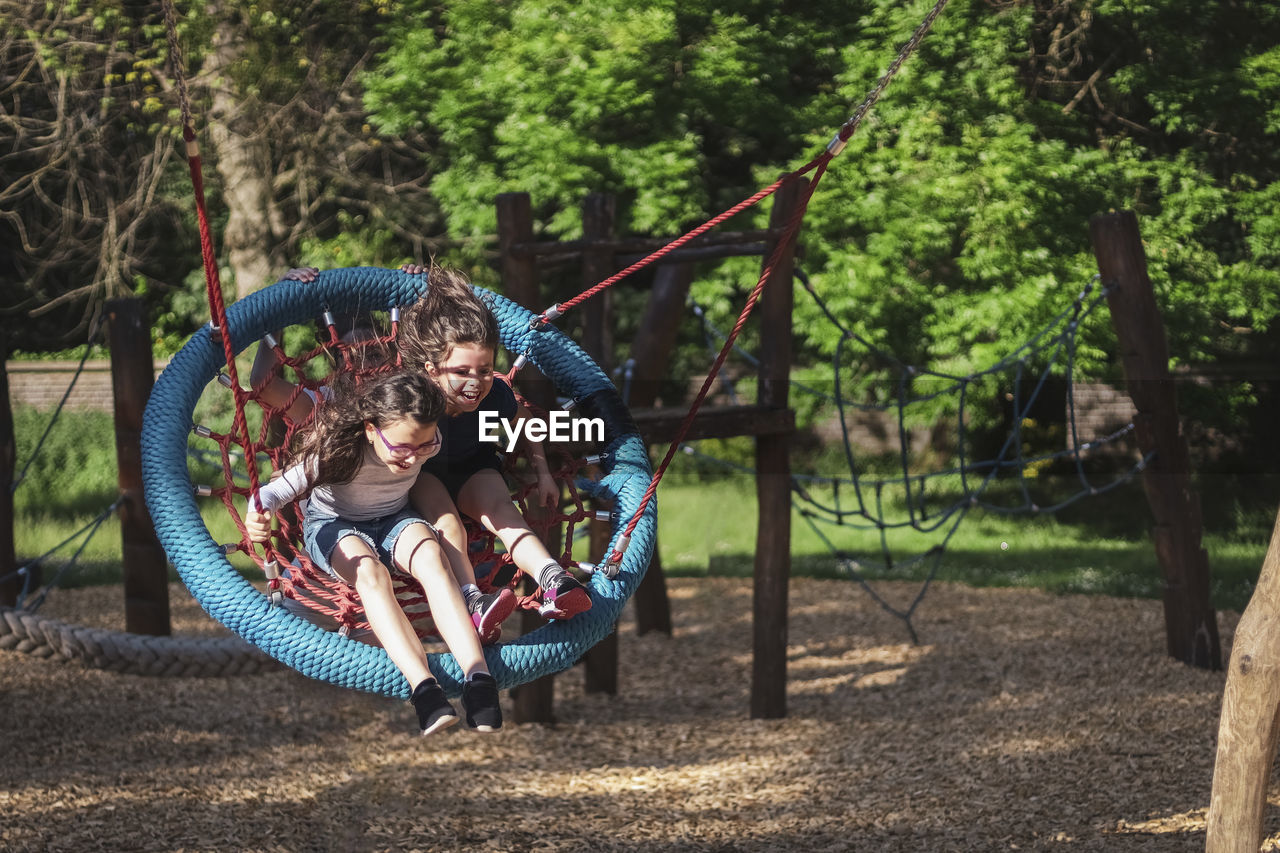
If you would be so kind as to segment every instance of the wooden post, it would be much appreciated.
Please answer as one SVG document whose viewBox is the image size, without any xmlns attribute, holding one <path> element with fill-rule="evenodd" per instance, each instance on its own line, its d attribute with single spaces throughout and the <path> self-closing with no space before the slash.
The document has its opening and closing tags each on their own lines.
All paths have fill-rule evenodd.
<svg viewBox="0 0 1280 853">
<path fill-rule="evenodd" d="M 154 371 L 150 329 L 145 322 L 142 301 L 135 298 L 109 300 L 105 306 L 108 322 L 109 346 L 111 355 L 118 479 L 121 500 L 119 515 L 121 522 L 126 628 L 131 633 L 166 636 L 171 633 L 166 556 L 158 541 L 143 495 L 140 439 L 144 409 L 154 382 Z"/>
<path fill-rule="evenodd" d="M 1206 852 L 1214 853 L 1256 853 L 1262 845 L 1268 788 L 1280 733 L 1280 518 L 1278 514 L 1259 580 L 1234 634 L 1221 712 L 1216 757 L 1207 822 Z"/>
<path fill-rule="evenodd" d="M 695 269 L 691 263 L 660 265 L 655 274 L 655 280 L 631 350 L 634 367 L 629 406 L 634 409 L 650 408 L 656 400 L 658 385 L 664 375 L 678 336 L 680 321 L 685 315 L 685 305 Z M 670 636 L 673 630 L 669 600 L 656 537 L 653 554 L 645 576 L 634 595 L 638 635 L 643 635 L 651 631 L 660 631 Z"/>
<path fill-rule="evenodd" d="M 540 295 L 532 255 L 526 254 L 518 256 L 510 250 L 515 244 L 532 242 L 533 236 L 530 196 L 526 193 L 503 193 L 495 198 L 498 226 L 499 249 L 502 262 L 501 272 L 504 292 L 507 297 L 530 310 L 539 311 L 546 307 L 538 304 Z M 554 722 L 554 676 L 548 675 L 511 690 L 515 722 Z M 554 408 L 554 392 L 547 380 L 530 365 L 522 370 L 519 382 L 522 394 L 533 403 L 547 409 Z M 545 622 L 535 611 L 526 610 L 521 613 L 522 631 L 533 631 Z"/>
<path fill-rule="evenodd" d="M 631 356 L 635 362 L 629 404 L 630 408 L 649 408 L 655 404 L 659 384 L 666 375 L 670 356 L 676 344 L 681 320 L 686 316 L 686 303 L 694 273 L 693 264 L 665 264 L 657 267 L 653 286 L 631 348 Z"/>
<path fill-rule="evenodd" d="M 20 580 L 15 574 L 17 569 L 15 543 L 13 484 L 16 464 L 16 439 L 5 363 L 8 352 L 7 334 L 0 328 L 0 606 L 11 607 L 16 605 L 18 593 L 21 587 Z"/>
<path fill-rule="evenodd" d="M 587 245 L 582 258 L 582 280 L 584 288 L 594 286 L 616 272 L 613 249 L 606 245 L 612 240 L 616 215 L 616 201 L 613 196 L 592 192 L 586 196 L 582 205 L 583 239 Z M 611 291 L 606 289 L 582 304 L 583 332 L 583 348 L 608 375 L 612 372 L 613 353 Z M 593 247 L 591 243 L 598 243 L 599 247 Z"/>
<path fill-rule="evenodd" d="M 584 251 L 581 272 L 584 289 L 595 285 L 616 271 L 613 250 L 606 245 L 612 240 L 616 215 L 616 199 L 612 196 L 593 192 L 585 198 L 582 205 Z M 583 303 L 583 349 L 608 375 L 612 368 L 612 296 L 608 289 Z M 616 629 L 584 654 L 584 689 L 589 692 L 617 693 L 618 677 L 618 638 Z M 605 548 L 599 544 L 600 535 L 594 523 L 592 529 L 593 557 Z"/>
<path fill-rule="evenodd" d="M 532 254 L 525 253 L 517 255 L 510 248 L 515 245 L 532 243 L 533 238 L 531 205 L 528 193 L 506 193 L 496 196 L 499 246 L 503 289 L 506 296 L 524 307 L 536 312 L 548 307 L 540 303 L 541 298 Z M 522 369 L 518 379 L 521 392 L 531 403 L 547 410 L 556 409 L 554 386 L 534 367 L 530 365 Z"/>
<path fill-rule="evenodd" d="M 618 680 L 619 649 L 616 629 L 586 653 L 582 659 L 584 667 L 584 690 L 588 693 L 604 693 L 610 695 L 618 695 Z M 612 537 L 609 523 L 594 520 L 589 523 L 589 538 L 591 558 L 599 562 L 604 561 Z M 592 505 L 598 509 L 613 509 L 612 503 L 596 499 Z"/>
<path fill-rule="evenodd" d="M 1210 604 L 1210 581 L 1207 555 L 1201 544 L 1202 527 L 1199 499 L 1191 487 L 1189 454 L 1178 414 L 1176 392 L 1168 367 L 1168 353 L 1164 328 L 1151 283 L 1135 214 L 1128 211 L 1094 216 L 1090 222 L 1090 233 L 1119 345 L 1127 388 L 1136 408 L 1135 424 L 1138 443 L 1142 453 L 1155 453 L 1141 479 L 1154 517 L 1153 535 L 1156 553 L 1164 575 L 1164 606 L 1168 653 L 1187 664 L 1215 670 L 1221 668 L 1221 652 L 1215 612 Z"/>
<path fill-rule="evenodd" d="M 758 524 L 754 570 L 752 687 L 750 705 L 751 718 L 781 718 L 786 716 L 786 678 L 787 616 L 790 562 L 791 481 L 789 459 L 790 433 L 756 437 Z M 792 342 L 793 273 L 795 244 L 788 245 L 768 277 L 757 311 L 761 321 L 758 405 L 772 409 L 788 409 Z M 802 178 L 786 181 L 776 194 L 769 228 L 783 230 L 801 203 L 809 182 Z M 774 237 L 766 248 L 766 264 L 777 243 Z"/>
</svg>

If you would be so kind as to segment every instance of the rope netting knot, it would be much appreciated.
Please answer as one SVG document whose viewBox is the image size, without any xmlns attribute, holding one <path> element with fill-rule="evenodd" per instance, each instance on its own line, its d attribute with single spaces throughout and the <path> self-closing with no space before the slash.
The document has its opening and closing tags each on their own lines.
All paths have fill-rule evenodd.
<svg viewBox="0 0 1280 853">
<path fill-rule="evenodd" d="M 392 370 L 401 363 L 397 347 L 398 309 L 391 310 L 388 330 L 380 330 L 373 316 L 336 318 L 327 309 L 317 323 L 319 343 L 297 354 L 290 354 L 274 333 L 264 336 L 261 346 L 268 347 L 276 364 L 269 374 L 235 396 L 262 411 L 256 430 L 244 419 L 246 440 L 196 424 L 193 433 L 216 444 L 223 483 L 200 489 L 201 494 L 219 499 L 240 532 L 240 540 L 223 546 L 225 553 L 242 552 L 262 568 L 267 578 L 269 597 L 318 625 L 357 638 L 369 638 L 371 630 L 354 587 L 317 568 L 302 545 L 302 524 L 306 495 L 278 511 L 278 528 L 261 555 L 248 539 L 241 510 L 254 488 L 238 476 L 246 458 L 267 462 L 272 472 L 282 471 L 289 465 L 288 447 L 313 421 L 326 400 L 326 390 L 341 372 L 350 375 L 358 388 L 367 379 Z M 589 508 L 575 481 L 589 472 L 598 456 L 577 457 L 557 446 L 546 447 L 549 469 L 563 497 L 552 510 L 533 505 L 537 481 L 525 464 L 527 454 L 505 454 L 503 473 L 512 489 L 512 497 L 533 533 L 547 543 L 563 532 L 564 546 L 557 559 L 567 570 L 594 571 L 594 564 L 574 560 L 575 528 L 587 521 L 609 518 L 609 513 Z M 466 516 L 461 517 L 468 534 L 467 553 L 483 594 L 502 588 L 518 589 L 524 576 L 493 533 Z M 425 595 L 416 578 L 396 571 L 392 576 L 398 600 L 420 638 L 436 634 Z M 272 403 L 268 389 L 283 380 L 291 388 L 280 402 Z M 541 591 L 537 589 L 517 599 L 524 609 L 537 609 Z M 303 397 L 312 402 L 297 419 L 289 414 Z M 516 392 L 517 401 L 538 416 L 546 415 Z M 236 386 L 228 373 L 219 373 L 219 382 L 231 390 Z"/>
</svg>

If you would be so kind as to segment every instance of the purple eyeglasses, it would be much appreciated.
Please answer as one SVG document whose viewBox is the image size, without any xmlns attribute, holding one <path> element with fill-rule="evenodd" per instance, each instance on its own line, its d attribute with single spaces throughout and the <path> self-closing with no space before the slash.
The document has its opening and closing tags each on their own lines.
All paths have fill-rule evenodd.
<svg viewBox="0 0 1280 853">
<path fill-rule="evenodd" d="M 394 445 L 390 443 L 382 432 L 375 424 L 371 424 L 388 452 L 393 458 L 402 459 L 420 455 L 426 453 L 428 458 L 438 452 L 442 442 L 442 434 L 438 429 L 433 439 L 418 445 Z"/>
</svg>

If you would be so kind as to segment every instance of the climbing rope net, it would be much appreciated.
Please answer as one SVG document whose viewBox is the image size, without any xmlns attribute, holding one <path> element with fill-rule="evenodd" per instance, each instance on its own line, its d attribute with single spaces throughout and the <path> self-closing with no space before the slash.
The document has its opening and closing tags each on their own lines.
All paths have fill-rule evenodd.
<svg viewBox="0 0 1280 853">
<path fill-rule="evenodd" d="M 901 619 L 914 639 L 919 640 L 911 620 L 936 576 L 949 542 L 968 514 L 976 509 L 995 514 L 1052 515 L 1086 498 L 1096 497 L 1128 484 L 1148 466 L 1152 454 L 1136 458 L 1128 467 L 1109 465 L 1103 480 L 1088 464 L 1109 448 L 1113 458 L 1133 454 L 1119 445 L 1135 431 L 1131 421 L 1106 434 L 1085 437 L 1078 421 L 1075 366 L 1079 335 L 1107 295 L 1095 276 L 1072 301 L 1030 338 L 991 365 L 963 376 L 907 364 L 855 332 L 831 310 L 802 270 L 795 271 L 798 282 L 839 335 L 831 357 L 832 393 L 793 380 L 795 392 L 813 396 L 834 411 L 846 469 L 838 475 L 792 474 L 792 508 L 836 558 L 838 566 L 888 612 Z M 924 472 L 910 450 L 912 413 L 924 409 L 932 412 L 945 405 L 948 422 L 954 422 L 954 465 Z M 1004 390 L 1011 403 L 1008 428 L 993 457 L 974 458 L 969 428 L 975 398 L 989 408 L 994 385 Z M 1026 431 L 1053 382 L 1065 388 L 1065 444 L 1056 450 L 1034 453 Z M 891 472 L 876 476 L 855 435 L 854 422 L 867 413 L 896 425 L 897 447 Z M 868 576 L 907 575 L 921 563 L 927 564 L 923 582 L 906 607 L 894 605 L 875 588 Z M 866 363 L 883 366 L 892 389 L 881 402 L 868 402 L 853 373 Z M 1039 471 L 1067 466 L 1075 484 L 1072 490 L 1043 503 L 1035 495 Z M 835 531 L 845 528 L 875 532 L 879 548 L 855 550 L 837 545 Z M 691 442 L 683 447 L 686 454 L 724 468 L 755 474 L 750 468 L 701 451 Z M 929 546 L 903 557 L 897 532 L 913 532 L 933 538 Z M 726 338 L 699 305 L 692 304 L 710 348 Z M 735 348 L 736 356 L 754 367 L 758 362 L 749 352 Z M 725 394 L 736 403 L 734 383 L 722 376 Z"/>
</svg>

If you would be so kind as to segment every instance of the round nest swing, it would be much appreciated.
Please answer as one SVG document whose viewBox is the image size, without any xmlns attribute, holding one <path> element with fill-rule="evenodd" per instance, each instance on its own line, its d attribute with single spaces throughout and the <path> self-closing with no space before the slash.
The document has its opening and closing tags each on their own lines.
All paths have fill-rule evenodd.
<svg viewBox="0 0 1280 853">
<path fill-rule="evenodd" d="M 219 376 L 226 363 L 221 331 L 209 324 L 192 337 L 158 377 L 145 412 L 142 434 L 144 492 L 160 543 L 192 595 L 212 617 L 277 660 L 307 676 L 347 687 L 404 699 L 409 686 L 382 649 L 320 627 L 251 585 L 227 560 L 225 547 L 214 541 L 202 518 L 186 460 L 195 407 L 207 383 Z M 535 320 L 535 315 L 501 296 L 476 287 L 497 318 L 502 346 L 522 355 L 552 381 L 561 395 L 574 398 L 582 415 L 601 418 L 606 428 L 599 464 L 604 473 L 598 481 L 580 479 L 575 486 L 582 495 L 612 503 L 610 554 L 623 547 L 616 566 L 592 573 L 589 584 L 593 607 L 570 620 L 551 622 L 511 642 L 485 647 L 488 664 L 501 689 L 507 689 L 568 668 L 613 629 L 623 606 L 641 582 L 653 550 L 656 530 L 656 506 L 642 502 L 652 476 L 647 450 L 610 380 L 578 346 L 561 332 Z M 225 311 L 232 352 L 238 353 L 278 328 L 309 322 L 325 312 L 389 311 L 415 302 L 427 285 L 426 278 L 388 269 L 360 267 L 323 271 L 313 283 L 281 281 L 241 299 Z M 429 668 L 451 694 L 460 691 L 462 672 L 449 653 L 429 653 Z M 643 505 L 628 545 L 623 543 L 623 528 Z"/>
</svg>

